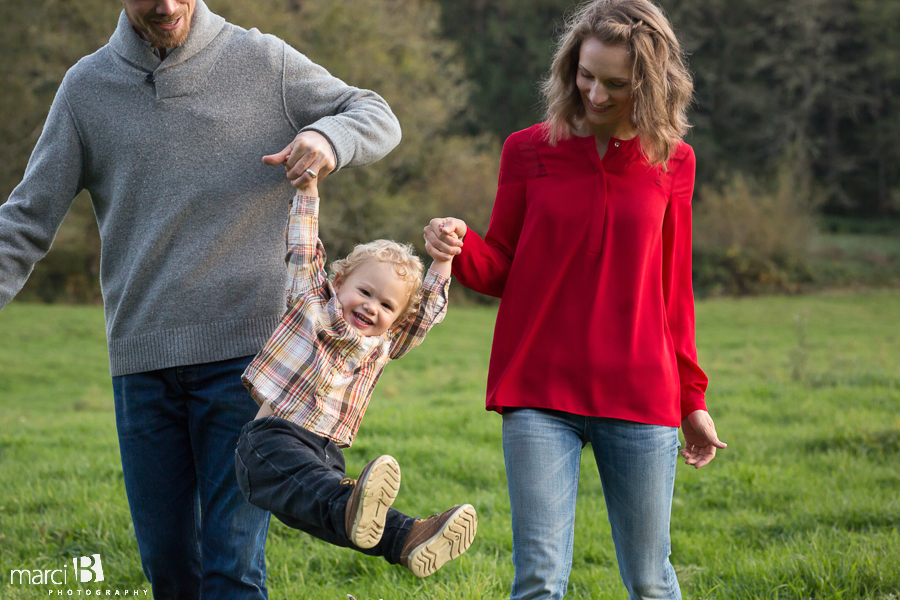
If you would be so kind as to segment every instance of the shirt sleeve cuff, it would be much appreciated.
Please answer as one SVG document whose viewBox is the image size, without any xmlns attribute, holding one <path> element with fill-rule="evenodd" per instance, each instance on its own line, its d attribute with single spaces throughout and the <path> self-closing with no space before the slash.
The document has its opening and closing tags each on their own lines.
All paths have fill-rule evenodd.
<svg viewBox="0 0 900 600">
<path fill-rule="evenodd" d="M 429 269 L 424 278 L 422 287 L 423 291 L 438 291 L 447 287 L 450 282 L 450 278 L 441 275 L 429 268 Z"/>
<path fill-rule="evenodd" d="M 319 201 L 318 197 L 297 193 L 293 198 L 290 214 L 292 215 L 311 216 L 318 216 Z"/>
<path fill-rule="evenodd" d="M 707 407 L 705 401 L 705 394 L 695 388 L 688 386 L 681 387 L 681 418 L 683 419 L 696 410 L 702 410 L 706 411 Z"/>
</svg>

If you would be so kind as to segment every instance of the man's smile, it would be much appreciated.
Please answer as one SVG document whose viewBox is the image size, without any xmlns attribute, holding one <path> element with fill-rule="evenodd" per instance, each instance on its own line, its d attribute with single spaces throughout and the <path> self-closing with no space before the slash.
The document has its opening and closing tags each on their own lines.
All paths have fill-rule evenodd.
<svg viewBox="0 0 900 600">
<path fill-rule="evenodd" d="M 167 31 L 177 29 L 183 16 L 179 16 L 175 21 L 167 22 L 156 21 L 152 23 L 159 28 Z"/>
</svg>

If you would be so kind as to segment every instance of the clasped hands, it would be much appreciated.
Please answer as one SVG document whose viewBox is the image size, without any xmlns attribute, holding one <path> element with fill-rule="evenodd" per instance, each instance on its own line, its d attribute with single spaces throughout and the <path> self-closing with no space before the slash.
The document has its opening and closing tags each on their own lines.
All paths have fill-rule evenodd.
<svg viewBox="0 0 900 600">
<path fill-rule="evenodd" d="M 461 252 L 463 245 L 463 240 L 467 231 L 467 227 L 464 221 L 450 217 L 432 219 L 424 229 L 423 235 L 426 245 L 426 252 L 436 260 L 448 261 Z"/>
</svg>

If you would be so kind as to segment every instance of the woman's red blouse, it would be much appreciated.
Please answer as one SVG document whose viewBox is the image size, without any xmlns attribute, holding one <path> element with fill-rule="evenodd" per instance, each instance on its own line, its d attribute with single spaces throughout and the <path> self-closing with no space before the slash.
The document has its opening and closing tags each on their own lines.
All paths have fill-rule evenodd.
<svg viewBox="0 0 900 600">
<path fill-rule="evenodd" d="M 550 147 L 540 124 L 511 135 L 503 146 L 498 189 L 489 228 L 484 239 L 469 229 L 462 252 L 453 260 L 453 273 L 462 284 L 482 293 L 502 298 L 496 323 L 487 384 L 487 409 L 501 411 L 505 407 L 533 407 L 676 427 L 691 411 L 706 408 L 704 396 L 708 380 L 697 364 L 691 272 L 691 205 L 695 168 L 694 150 L 682 142 L 665 170 L 647 165 L 638 140 L 610 140 L 606 156 L 600 160 L 593 137 L 571 137 Z"/>
</svg>

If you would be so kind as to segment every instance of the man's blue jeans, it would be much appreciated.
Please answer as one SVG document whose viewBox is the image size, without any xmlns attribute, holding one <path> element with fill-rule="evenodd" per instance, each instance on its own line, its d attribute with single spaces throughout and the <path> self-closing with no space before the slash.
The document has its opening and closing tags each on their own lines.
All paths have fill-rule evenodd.
<svg viewBox="0 0 900 600">
<path fill-rule="evenodd" d="M 565 595 L 572 561 L 575 509 L 582 448 L 591 443 L 599 470 L 621 576 L 632 600 L 660 599 L 681 600 L 681 594 L 674 570 L 669 561 L 670 547 L 669 523 L 679 441 L 676 428 L 650 425 L 614 419 L 585 417 L 562 412 L 530 409 L 505 409 L 503 413 L 503 444 L 512 513 L 514 578 L 511 598 L 515 600 L 560 599 Z"/>
<path fill-rule="evenodd" d="M 234 451 L 242 427 L 255 416 L 258 408 L 239 379 L 252 356 L 218 362 L 171 368 L 113 378 L 117 427 L 126 489 L 142 563 L 156 600 L 251 600 L 266 600 L 264 548 L 270 514 L 248 504 L 238 488 L 234 470 Z"/>
</svg>

